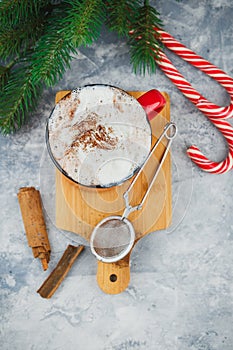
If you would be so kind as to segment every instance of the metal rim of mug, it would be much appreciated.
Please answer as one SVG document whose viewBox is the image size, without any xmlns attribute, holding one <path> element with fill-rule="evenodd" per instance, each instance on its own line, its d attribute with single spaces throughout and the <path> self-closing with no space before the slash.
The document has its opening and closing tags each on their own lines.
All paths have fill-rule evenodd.
<svg viewBox="0 0 233 350">
<path fill-rule="evenodd" d="M 75 180 L 70 176 L 68 174 L 60 165 L 55 158 L 53 154 L 50 146 L 49 137 L 49 121 L 52 115 L 55 108 L 54 106 L 47 120 L 45 135 L 46 145 L 49 155 L 54 164 L 61 173 L 70 180 L 76 184 L 89 188 L 111 188 L 115 186 L 118 186 L 122 184 L 126 181 L 132 178 L 139 170 L 143 165 L 144 161 L 134 169 L 134 171 L 127 176 L 125 177 L 121 180 L 117 182 L 111 183 L 109 183 L 105 185 L 89 185 L 83 184 Z M 104 86 L 113 88 L 119 91 L 121 91 L 128 95 L 134 100 L 138 103 L 140 104 L 135 97 L 134 97 L 124 90 L 115 86 L 106 84 L 88 84 L 78 88 L 79 89 L 81 89 L 91 87 Z M 151 125 L 147 116 L 146 112 L 144 110 L 144 113 L 145 117 L 150 129 L 150 133 L 151 143 L 152 145 L 152 132 Z M 69 93 L 64 96 L 61 100 L 66 97 L 70 94 L 77 89 L 72 89 Z"/>
</svg>

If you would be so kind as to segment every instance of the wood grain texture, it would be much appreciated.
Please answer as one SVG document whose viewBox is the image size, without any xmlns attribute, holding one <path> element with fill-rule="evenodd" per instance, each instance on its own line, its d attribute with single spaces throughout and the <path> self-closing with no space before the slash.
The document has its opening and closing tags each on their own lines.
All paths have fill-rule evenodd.
<svg viewBox="0 0 233 350">
<path fill-rule="evenodd" d="M 122 215 L 125 205 L 123 198 L 123 194 L 128 187 L 132 179 L 128 180 L 120 186 L 104 189 L 98 189 L 85 187 L 77 184 L 67 178 L 58 170 L 56 170 L 56 225 L 61 229 L 71 231 L 85 238 L 88 242 L 92 232 L 97 223 L 107 216 L 114 215 Z M 171 222 L 172 211 L 171 170 L 171 160 L 169 154 L 165 161 L 159 174 L 142 209 L 131 213 L 128 218 L 132 223 L 134 227 L 136 236 L 136 242 L 148 233 L 167 228 Z M 111 294 L 115 294 L 120 292 L 126 288 L 130 279 L 129 263 L 130 253 L 121 262 L 115 263 L 103 263 L 98 261 L 97 276 L 97 281 L 101 289 L 107 293 Z M 160 144 L 151 160 L 136 183 L 134 189 L 133 193 L 130 197 L 132 206 L 139 203 L 161 158 L 166 147 L 166 140 L 165 143 Z M 162 92 L 167 102 L 163 110 L 151 121 L 152 135 L 152 147 L 163 130 L 164 127 L 170 119 L 170 101 L 168 93 Z M 61 91 L 56 96 L 56 102 L 57 102 L 70 91 Z M 128 92 L 137 98 L 145 92 L 133 91 Z M 117 279 L 113 282 L 111 280 L 111 275 L 116 275 Z"/>
</svg>

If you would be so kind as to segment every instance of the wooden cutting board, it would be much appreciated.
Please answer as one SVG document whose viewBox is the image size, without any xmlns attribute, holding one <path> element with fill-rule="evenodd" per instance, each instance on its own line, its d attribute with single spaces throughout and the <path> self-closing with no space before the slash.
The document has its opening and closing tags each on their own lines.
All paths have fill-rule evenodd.
<svg viewBox="0 0 233 350">
<path fill-rule="evenodd" d="M 85 238 L 88 244 L 92 232 L 97 223 L 107 216 L 114 215 L 122 215 L 125 206 L 123 194 L 128 187 L 132 179 L 119 186 L 105 189 L 98 189 L 85 187 L 77 184 L 67 178 L 58 170 L 56 170 L 56 226 L 61 229 L 73 232 Z M 134 227 L 136 235 L 136 239 L 135 243 L 144 236 L 149 233 L 167 228 L 171 222 L 172 209 L 171 172 L 171 162 L 169 154 L 165 161 L 159 174 L 142 209 L 131 213 L 128 218 L 132 223 Z M 130 252 L 126 257 L 115 263 L 103 263 L 98 260 L 97 277 L 97 281 L 101 289 L 105 292 L 111 294 L 117 294 L 124 290 L 128 285 L 130 278 L 130 271 L 129 266 Z M 135 185 L 130 204 L 135 205 L 139 203 L 162 156 L 166 146 L 166 140 L 164 144 L 160 144 L 151 160 L 139 178 Z M 168 93 L 162 92 L 167 102 L 162 111 L 151 121 L 152 133 L 152 147 L 168 121 L 170 121 L 170 102 Z M 69 92 L 70 91 L 59 91 L 56 96 L 56 103 Z M 130 94 L 137 98 L 145 92 L 131 91 Z"/>
</svg>

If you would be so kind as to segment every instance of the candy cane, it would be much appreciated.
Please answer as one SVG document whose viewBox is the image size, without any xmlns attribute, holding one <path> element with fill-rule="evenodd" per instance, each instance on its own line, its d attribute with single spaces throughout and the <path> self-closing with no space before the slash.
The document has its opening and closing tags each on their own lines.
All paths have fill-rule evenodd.
<svg viewBox="0 0 233 350">
<path fill-rule="evenodd" d="M 183 59 L 203 72 L 207 75 L 211 77 L 224 87 L 230 96 L 231 101 L 229 106 L 223 107 L 218 106 L 209 101 L 204 97 L 188 83 L 172 64 L 170 60 L 166 59 L 166 54 L 161 55 L 162 60 L 157 62 L 160 67 L 173 82 L 196 106 L 199 109 L 206 115 L 211 118 L 220 118 L 225 119 L 233 117 L 233 79 L 227 75 L 220 69 L 207 61 L 193 51 L 189 49 L 175 39 L 169 34 L 162 30 L 156 30 L 161 36 L 162 43 L 170 50 L 174 52 Z"/>
<path fill-rule="evenodd" d="M 164 31 L 156 29 L 160 34 L 162 43 L 183 59 L 199 69 L 222 85 L 230 95 L 231 101 L 230 105 L 226 107 L 220 107 L 210 102 L 197 91 L 183 76 L 173 65 L 166 55 L 161 50 L 160 55 L 160 60 L 157 60 L 157 63 L 161 69 L 177 87 L 190 101 L 194 103 L 197 108 L 205 114 L 224 136 L 229 146 L 229 153 L 225 160 L 219 163 L 211 161 L 205 157 L 199 149 L 195 146 L 191 146 L 187 151 L 190 158 L 201 168 L 205 171 L 218 174 L 227 172 L 233 168 L 233 128 L 225 119 L 233 117 L 233 79 L 227 75 L 221 70 L 212 64 L 205 60 L 176 40 L 169 34 Z"/>
<path fill-rule="evenodd" d="M 232 127 L 227 121 L 223 120 L 218 120 L 214 122 L 214 124 L 219 130 L 223 135 L 228 143 L 229 148 L 229 152 L 228 155 L 224 161 L 218 163 L 216 162 L 211 161 L 205 157 L 199 149 L 195 146 L 191 146 L 187 151 L 187 153 L 194 163 L 195 163 L 201 168 L 205 171 L 208 172 L 218 174 L 224 173 L 232 169 L 233 167 L 233 129 Z"/>
</svg>

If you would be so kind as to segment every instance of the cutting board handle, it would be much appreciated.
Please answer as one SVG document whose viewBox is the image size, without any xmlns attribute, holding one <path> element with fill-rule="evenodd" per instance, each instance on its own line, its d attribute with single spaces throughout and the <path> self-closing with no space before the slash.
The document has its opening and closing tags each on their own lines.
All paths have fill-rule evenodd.
<svg viewBox="0 0 233 350">
<path fill-rule="evenodd" d="M 110 294 L 116 294 L 120 293 L 126 289 L 129 283 L 130 279 L 130 268 L 129 264 L 130 260 L 130 252 L 124 258 L 114 263 L 105 263 L 97 260 L 98 265 L 97 266 L 97 282 L 99 286 L 105 293 Z"/>
</svg>

